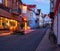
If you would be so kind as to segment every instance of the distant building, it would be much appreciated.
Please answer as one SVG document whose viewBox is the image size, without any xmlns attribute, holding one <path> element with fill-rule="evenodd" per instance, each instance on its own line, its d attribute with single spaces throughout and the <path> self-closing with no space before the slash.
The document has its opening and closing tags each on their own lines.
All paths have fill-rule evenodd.
<svg viewBox="0 0 60 51">
<path fill-rule="evenodd" d="M 36 24 L 36 17 L 35 13 L 36 5 L 27 5 L 27 12 L 26 16 L 27 14 L 28 26 L 30 26 L 32 28 L 36 28 L 37 27 Z"/>
<path fill-rule="evenodd" d="M 39 24 L 36 24 L 40 27 L 44 26 L 43 25 L 43 15 L 41 9 L 37 9 L 36 17 L 37 19 L 37 23 Z"/>
<path fill-rule="evenodd" d="M 52 24 L 51 19 L 47 14 L 44 18 L 44 26 L 50 26 L 51 28 L 51 22 Z"/>
</svg>

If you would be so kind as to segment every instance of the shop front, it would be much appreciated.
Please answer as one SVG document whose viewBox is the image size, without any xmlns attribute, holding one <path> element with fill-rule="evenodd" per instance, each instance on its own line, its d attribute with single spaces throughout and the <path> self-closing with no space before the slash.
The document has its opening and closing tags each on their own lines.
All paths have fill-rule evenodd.
<svg viewBox="0 0 60 51">
<path fill-rule="evenodd" d="M 7 30 L 13 30 L 14 31 L 18 29 L 19 23 L 19 22 L 15 20 L 2 17 L 0 17 L 0 29 Z"/>
<path fill-rule="evenodd" d="M 9 30 L 13 31 L 20 30 L 20 20 L 19 16 L 15 15 L 13 15 L 10 13 L 2 9 L 0 9 L 0 30 Z"/>
</svg>

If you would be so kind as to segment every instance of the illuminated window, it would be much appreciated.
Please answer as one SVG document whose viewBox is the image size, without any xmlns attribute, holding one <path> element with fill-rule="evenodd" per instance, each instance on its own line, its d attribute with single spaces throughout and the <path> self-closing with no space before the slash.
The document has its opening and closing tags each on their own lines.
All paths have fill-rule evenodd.
<svg viewBox="0 0 60 51">
<path fill-rule="evenodd" d="M 2 17 L 0 17 L 0 25 L 2 25 Z"/>
<path fill-rule="evenodd" d="M 13 20 L 10 20 L 10 26 L 15 27 L 17 27 L 17 21 Z"/>
<path fill-rule="evenodd" d="M 5 5 L 8 6 L 8 0 L 5 0 Z"/>
<path fill-rule="evenodd" d="M 0 18 L 0 26 L 1 24 L 1 16 Z"/>
<path fill-rule="evenodd" d="M 26 13 L 27 11 L 27 6 L 23 6 L 22 9 L 22 13 Z"/>
<path fill-rule="evenodd" d="M 12 26 L 15 26 L 15 22 L 10 21 L 10 25 Z"/>
</svg>

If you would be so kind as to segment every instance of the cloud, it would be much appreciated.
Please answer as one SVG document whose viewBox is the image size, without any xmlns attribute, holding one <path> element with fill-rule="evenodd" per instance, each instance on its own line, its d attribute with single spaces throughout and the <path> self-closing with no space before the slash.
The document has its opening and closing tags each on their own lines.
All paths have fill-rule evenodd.
<svg viewBox="0 0 60 51">
<path fill-rule="evenodd" d="M 35 3 L 39 3 L 48 4 L 51 2 L 48 0 L 34 0 Z"/>
</svg>

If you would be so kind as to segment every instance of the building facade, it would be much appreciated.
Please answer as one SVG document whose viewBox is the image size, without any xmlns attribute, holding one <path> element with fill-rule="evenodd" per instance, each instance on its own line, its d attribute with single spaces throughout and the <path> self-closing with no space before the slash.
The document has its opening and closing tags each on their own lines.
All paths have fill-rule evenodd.
<svg viewBox="0 0 60 51">
<path fill-rule="evenodd" d="M 4 29 L 2 30 L 6 29 L 15 31 L 18 30 L 19 30 L 20 26 L 20 16 L 18 16 L 22 13 L 21 12 L 22 7 L 21 9 L 22 3 L 20 0 L 1 0 L 0 3 L 0 29 Z"/>
<path fill-rule="evenodd" d="M 54 40 L 58 43 L 56 44 L 60 45 L 60 0 L 53 0 L 53 5 L 54 3 L 53 8 L 54 16 L 54 20 L 53 31 L 54 33 L 53 34 L 55 35 L 55 39 Z M 51 9 L 52 9 L 52 8 L 51 7 Z"/>
<path fill-rule="evenodd" d="M 28 9 L 27 7 L 27 14 L 28 18 L 27 16 L 28 24 L 31 28 L 36 28 L 37 27 L 36 23 L 37 25 L 36 20 L 36 14 L 35 13 L 36 5 L 27 5 Z"/>
</svg>

